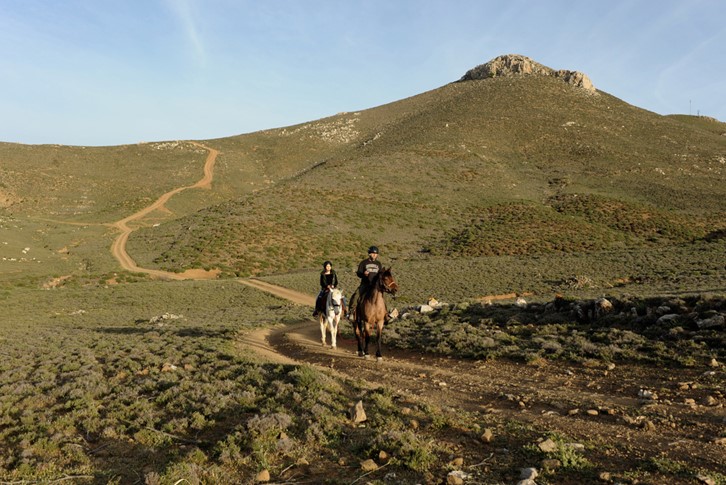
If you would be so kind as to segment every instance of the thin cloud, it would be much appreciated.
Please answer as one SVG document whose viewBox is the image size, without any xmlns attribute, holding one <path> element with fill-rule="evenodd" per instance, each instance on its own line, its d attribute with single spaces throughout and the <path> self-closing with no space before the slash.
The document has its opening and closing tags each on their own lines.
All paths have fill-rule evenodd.
<svg viewBox="0 0 726 485">
<path fill-rule="evenodd" d="M 165 4 L 177 19 L 190 46 L 192 55 L 197 62 L 202 65 L 206 64 L 206 52 L 204 44 L 198 30 L 195 12 L 195 0 L 164 0 Z"/>
</svg>

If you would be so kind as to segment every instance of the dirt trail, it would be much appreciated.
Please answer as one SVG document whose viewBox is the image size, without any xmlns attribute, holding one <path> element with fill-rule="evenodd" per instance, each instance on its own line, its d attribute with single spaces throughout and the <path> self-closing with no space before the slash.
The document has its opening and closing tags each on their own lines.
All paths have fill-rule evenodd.
<svg viewBox="0 0 726 485">
<path fill-rule="evenodd" d="M 153 269 L 143 268 L 137 265 L 126 249 L 129 235 L 139 227 L 130 227 L 129 223 L 140 220 L 154 211 L 163 209 L 166 203 L 175 195 L 185 190 L 197 188 L 211 190 L 214 167 L 219 151 L 196 142 L 189 142 L 194 145 L 204 149 L 209 152 L 205 162 L 203 178 L 191 186 L 179 187 L 162 195 L 154 203 L 127 217 L 111 225 L 120 230 L 121 234 L 114 240 L 111 249 L 112 255 L 116 258 L 123 269 L 132 272 L 145 273 L 158 278 L 175 280 L 194 279 L 215 279 L 220 271 L 209 271 L 198 269 L 188 270 L 183 273 L 176 273 Z"/>
<path fill-rule="evenodd" d="M 705 469 L 718 469 L 726 464 L 723 445 L 716 443 L 726 419 L 724 407 L 700 405 L 707 394 L 697 389 L 683 389 L 682 382 L 697 382 L 703 377 L 702 370 L 657 368 L 634 364 L 620 365 L 612 369 L 543 362 L 536 366 L 506 361 L 473 361 L 393 349 L 386 346 L 384 333 L 384 360 L 358 358 L 355 340 L 349 333 L 338 338 L 338 349 L 321 346 L 319 325 L 312 320 L 243 335 L 241 345 L 256 352 L 260 358 L 282 363 L 306 363 L 357 380 L 364 379 L 372 386 L 386 385 L 400 393 L 438 406 L 496 415 L 503 419 L 529 423 L 544 433 L 554 432 L 594 445 L 593 453 L 606 454 L 605 461 L 620 460 L 624 464 L 648 457 L 665 457 L 686 462 Z M 255 280 L 239 281 L 294 302 L 312 307 L 314 297 Z M 638 397 L 639 389 L 655 389 L 661 397 L 649 402 Z M 686 404 L 686 399 L 694 399 L 697 404 Z"/>
</svg>

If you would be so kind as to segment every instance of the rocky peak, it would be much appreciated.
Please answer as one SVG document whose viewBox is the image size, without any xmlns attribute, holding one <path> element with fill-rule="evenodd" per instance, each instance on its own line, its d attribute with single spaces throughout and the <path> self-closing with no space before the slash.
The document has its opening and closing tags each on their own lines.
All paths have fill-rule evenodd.
<svg viewBox="0 0 726 485">
<path fill-rule="evenodd" d="M 555 70 L 536 62 L 525 56 L 513 54 L 509 54 L 500 56 L 486 63 L 469 70 L 459 81 L 465 81 L 491 78 L 496 77 L 515 76 L 534 75 L 555 77 L 569 84 L 592 93 L 596 92 L 595 88 L 587 75 L 579 71 L 559 70 Z"/>
</svg>

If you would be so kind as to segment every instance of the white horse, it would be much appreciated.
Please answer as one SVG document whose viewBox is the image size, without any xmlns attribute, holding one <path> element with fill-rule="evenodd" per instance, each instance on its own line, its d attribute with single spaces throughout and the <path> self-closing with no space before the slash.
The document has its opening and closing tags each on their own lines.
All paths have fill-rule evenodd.
<svg viewBox="0 0 726 485">
<path fill-rule="evenodd" d="M 326 330 L 329 330 L 331 334 L 331 344 L 332 348 L 337 348 L 337 338 L 339 323 L 342 315 L 343 297 L 341 290 L 337 289 L 331 289 L 327 294 L 325 309 L 319 316 L 321 335 L 321 340 L 324 347 L 326 344 Z"/>
</svg>

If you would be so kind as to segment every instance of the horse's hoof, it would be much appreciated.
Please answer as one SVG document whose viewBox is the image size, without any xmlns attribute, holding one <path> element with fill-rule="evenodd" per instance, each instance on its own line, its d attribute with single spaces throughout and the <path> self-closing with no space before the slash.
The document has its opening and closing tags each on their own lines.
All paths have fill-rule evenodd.
<svg viewBox="0 0 726 485">
<path fill-rule="evenodd" d="M 368 358 L 369 360 L 369 356 L 368 354 L 364 354 L 363 358 L 367 360 Z"/>
<path fill-rule="evenodd" d="M 376 357 L 377 362 L 382 362 L 383 358 L 381 356 L 377 356 L 379 357 Z"/>
<path fill-rule="evenodd" d="M 364 353 L 359 351 L 358 354 L 359 357 L 364 357 L 365 354 Z"/>
</svg>

